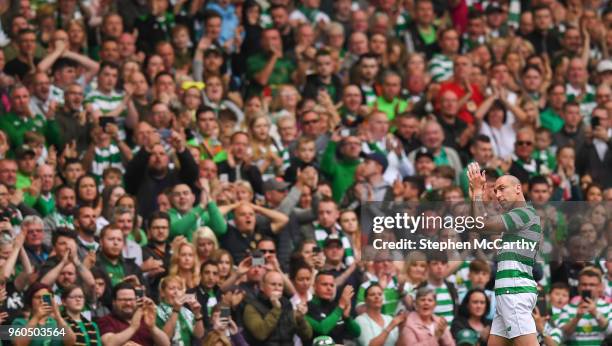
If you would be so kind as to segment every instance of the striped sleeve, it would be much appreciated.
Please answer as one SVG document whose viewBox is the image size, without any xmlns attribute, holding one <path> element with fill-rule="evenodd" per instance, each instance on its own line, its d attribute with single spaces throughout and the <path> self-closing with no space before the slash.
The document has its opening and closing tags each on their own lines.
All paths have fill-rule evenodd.
<svg viewBox="0 0 612 346">
<path fill-rule="evenodd" d="M 522 229 L 531 222 L 532 219 L 538 216 L 532 208 L 517 208 L 507 212 L 509 213 L 502 214 L 502 218 L 506 231 L 511 232 L 515 232 Z"/>
</svg>

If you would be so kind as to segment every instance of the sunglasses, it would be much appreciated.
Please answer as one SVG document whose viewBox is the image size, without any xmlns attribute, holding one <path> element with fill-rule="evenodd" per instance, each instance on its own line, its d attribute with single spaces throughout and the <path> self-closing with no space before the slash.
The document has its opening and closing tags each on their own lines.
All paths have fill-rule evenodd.
<svg viewBox="0 0 612 346">
<path fill-rule="evenodd" d="M 533 145 L 533 142 L 529 141 L 518 141 L 515 143 L 519 146 L 529 146 Z"/>
<path fill-rule="evenodd" d="M 302 123 L 304 126 L 314 124 L 320 121 L 318 120 L 320 119 L 312 119 L 314 120 L 303 121 Z"/>
</svg>

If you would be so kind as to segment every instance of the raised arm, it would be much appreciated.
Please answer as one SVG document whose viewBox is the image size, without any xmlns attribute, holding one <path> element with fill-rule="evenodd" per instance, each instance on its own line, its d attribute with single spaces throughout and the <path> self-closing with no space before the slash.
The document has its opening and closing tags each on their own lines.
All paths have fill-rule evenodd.
<svg viewBox="0 0 612 346">
<path fill-rule="evenodd" d="M 86 82 L 90 81 L 97 75 L 99 68 L 99 63 L 95 61 L 84 55 L 74 52 L 67 50 L 63 55 L 63 57 L 71 59 L 77 62 L 86 69 L 85 76 Z"/>
<path fill-rule="evenodd" d="M 64 41 L 56 41 L 54 44 L 54 51 L 47 55 L 40 61 L 36 67 L 38 71 L 44 73 L 48 74 L 49 71 L 55 62 L 63 55 L 67 48 Z"/>
<path fill-rule="evenodd" d="M 59 262 L 40 279 L 40 282 L 46 285 L 51 287 L 56 281 L 61 271 L 70 261 L 68 250 L 66 253 Z"/>
<path fill-rule="evenodd" d="M 475 117 L 478 121 L 482 121 L 494 102 L 497 98 L 498 97 L 494 94 L 493 94 L 488 97 L 487 97 L 483 103 L 479 106 L 474 115 Z"/>
<path fill-rule="evenodd" d="M 253 204 L 251 205 L 256 212 L 270 219 L 271 221 L 271 226 L 272 232 L 277 233 L 287 224 L 289 220 L 288 216 L 276 210 L 270 209 Z"/>
<path fill-rule="evenodd" d="M 13 247 L 12 251 L 2 268 L 2 281 L 8 281 L 14 270 L 17 259 L 23 247 L 23 245 L 25 240 L 26 232 L 23 231 L 17 235 L 14 240 Z M 5 222 L 8 223 L 8 221 Z"/>
<path fill-rule="evenodd" d="M 470 186 L 472 202 L 472 210 L 475 217 L 484 219 L 484 226 L 482 230 L 488 233 L 499 233 L 505 230 L 501 215 L 488 215 L 488 212 L 483 200 L 484 192 L 484 187 L 486 183 L 486 179 L 484 171 L 482 171 L 478 163 L 475 162 L 468 165 L 467 173 Z"/>
<path fill-rule="evenodd" d="M 269 59 L 263 69 L 255 74 L 253 79 L 261 86 L 266 86 L 273 72 L 276 63 L 278 59 L 282 57 L 282 52 L 273 50 L 271 55 Z"/>
</svg>

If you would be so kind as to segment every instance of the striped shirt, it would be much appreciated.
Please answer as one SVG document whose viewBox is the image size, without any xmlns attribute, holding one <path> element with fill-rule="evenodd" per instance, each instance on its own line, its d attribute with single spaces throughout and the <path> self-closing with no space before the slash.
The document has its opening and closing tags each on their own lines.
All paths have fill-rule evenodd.
<svg viewBox="0 0 612 346">
<path fill-rule="evenodd" d="M 581 99 L 579 103 L 580 107 L 580 111 L 583 117 L 583 122 L 586 124 L 590 124 L 592 110 L 598 105 L 596 101 L 595 96 L 596 91 L 594 86 L 590 84 L 587 84 L 583 93 L 583 89 L 574 88 L 570 83 L 566 83 L 566 95 L 567 101 L 575 101 L 583 94 Z"/>
<path fill-rule="evenodd" d="M 612 326 L 609 322 L 608 325 L 607 330 L 600 327 L 595 317 L 589 313 L 587 311 L 578 322 L 578 323 L 573 334 L 566 336 L 565 344 L 568 346 L 599 346 L 609 332 Z M 559 321 L 559 326 L 562 326 L 570 322 L 576 315 L 580 298 L 567 305 L 562 312 Z M 609 321 L 612 316 L 611 314 L 612 306 L 603 299 L 599 298 L 596 304 L 597 308 L 597 311 Z"/>
<path fill-rule="evenodd" d="M 502 236 L 502 245 L 505 247 L 499 251 L 497 256 L 498 266 L 495 279 L 495 295 L 522 293 L 530 293 L 537 294 L 537 286 L 532 273 L 542 233 L 540 223 L 540 219 L 535 210 L 531 205 L 525 207 L 515 208 L 502 215 L 502 220 L 505 227 L 505 231 Z M 535 243 L 534 250 L 520 245 L 527 244 L 531 245 Z"/>
<path fill-rule="evenodd" d="M 90 92 L 86 97 L 84 103 L 93 105 L 94 109 L 99 110 L 104 114 L 110 113 L 118 107 L 122 103 L 125 95 L 114 90 L 109 94 L 105 94 L 97 89 Z"/>
<path fill-rule="evenodd" d="M 56 101 L 59 105 L 63 105 L 64 103 L 64 90 L 52 84 L 50 87 L 50 91 L 49 91 L 51 99 Z"/>
<path fill-rule="evenodd" d="M 398 290 L 399 286 L 395 275 L 387 284 L 387 286 L 383 288 L 383 305 L 381 311 L 382 313 L 387 315 L 394 316 L 396 312 L 399 305 L 401 296 Z M 363 282 L 359 288 L 357 295 L 357 306 L 361 305 L 365 303 L 365 292 L 371 285 L 379 283 L 379 279 L 372 275 L 367 281 Z M 404 293 L 408 293 L 406 289 L 411 289 L 405 285 Z"/>
<path fill-rule="evenodd" d="M 452 323 L 454 316 L 454 305 L 452 297 L 445 282 L 440 286 L 435 286 L 428 282 L 427 288 L 435 291 L 436 297 L 436 305 L 434 311 L 435 315 L 442 317 L 446 320 L 449 325 Z"/>
<path fill-rule="evenodd" d="M 548 322 L 546 322 L 544 329 L 544 334 L 551 337 L 555 343 L 559 345 L 563 340 L 563 333 L 560 328 L 557 328 L 552 325 Z M 544 346 L 544 336 L 540 334 L 538 334 L 538 340 L 542 346 L 543 344 Z"/>
<path fill-rule="evenodd" d="M 428 67 L 428 71 L 432 77 L 433 82 L 439 82 L 444 81 L 452 77 L 453 73 L 453 60 L 447 56 L 443 54 L 435 54 L 430 61 Z"/>
<path fill-rule="evenodd" d="M 338 236 L 344 249 L 344 261 L 345 265 L 349 266 L 355 261 L 353 249 L 349 239 L 342 230 L 340 226 L 337 224 L 333 227 L 335 227 L 335 232 Z M 326 240 L 332 232 L 329 231 L 319 224 L 315 222 L 314 225 L 314 232 L 315 240 L 319 248 L 323 249 L 325 246 L 325 242 Z"/>
<path fill-rule="evenodd" d="M 91 104 L 94 110 L 98 110 L 104 115 L 108 114 L 120 106 L 124 99 L 124 94 L 114 90 L 109 94 L 105 94 L 96 89 L 88 93 L 84 101 L 84 104 Z M 117 124 L 119 128 L 119 136 L 121 140 L 126 140 L 126 134 L 124 128 L 125 124 L 125 118 L 126 112 L 124 111 L 121 116 L 116 118 Z"/>
<path fill-rule="evenodd" d="M 105 169 L 111 167 L 115 167 L 119 169 L 124 173 L 124 168 L 122 162 L 122 158 L 121 153 L 118 146 L 114 144 L 110 144 L 109 146 L 105 148 L 95 147 L 94 155 L 91 172 L 100 184 L 102 181 L 102 175 Z"/>
</svg>

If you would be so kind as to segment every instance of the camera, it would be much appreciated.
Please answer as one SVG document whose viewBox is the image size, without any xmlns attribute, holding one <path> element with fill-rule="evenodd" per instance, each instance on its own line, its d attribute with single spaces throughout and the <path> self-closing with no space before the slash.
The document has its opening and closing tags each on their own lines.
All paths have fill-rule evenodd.
<svg viewBox="0 0 612 346">
<path fill-rule="evenodd" d="M 252 254 L 252 266 L 261 266 L 265 265 L 265 259 L 262 252 L 259 250 L 254 250 Z"/>
</svg>

